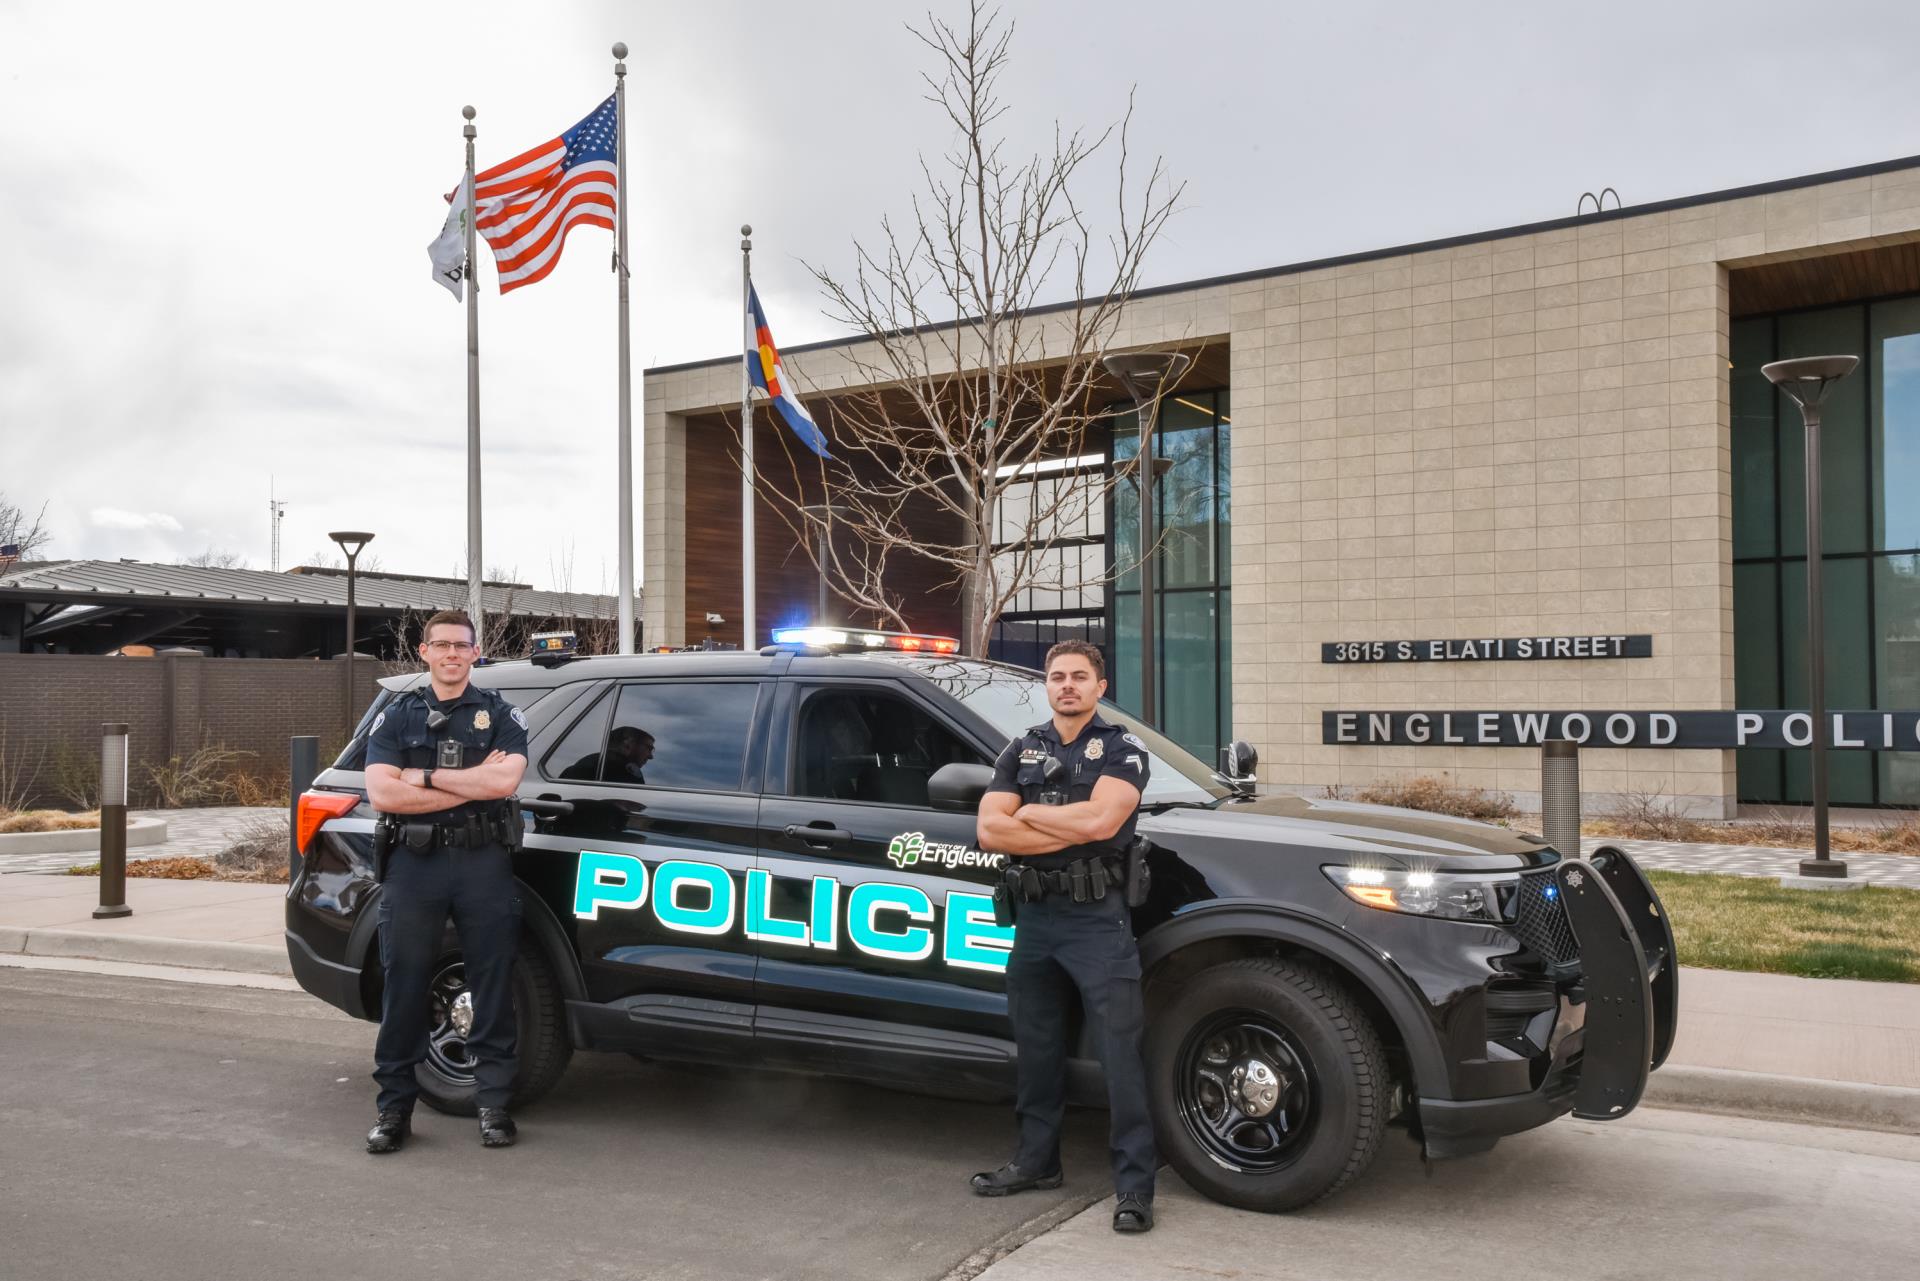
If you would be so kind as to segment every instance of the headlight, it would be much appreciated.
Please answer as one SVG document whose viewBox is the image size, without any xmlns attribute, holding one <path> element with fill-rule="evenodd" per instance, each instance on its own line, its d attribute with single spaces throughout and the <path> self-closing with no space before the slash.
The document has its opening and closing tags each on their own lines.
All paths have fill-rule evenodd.
<svg viewBox="0 0 1920 1281">
<path fill-rule="evenodd" d="M 1519 883 L 1517 874 L 1467 874 L 1330 865 L 1321 870 L 1350 897 L 1367 906 L 1438 918 L 1504 924 L 1503 906 Z"/>
</svg>

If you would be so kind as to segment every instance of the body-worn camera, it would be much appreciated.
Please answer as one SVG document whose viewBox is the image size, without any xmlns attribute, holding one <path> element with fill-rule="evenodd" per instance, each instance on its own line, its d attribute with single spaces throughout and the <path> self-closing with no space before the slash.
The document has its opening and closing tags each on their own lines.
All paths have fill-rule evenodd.
<svg viewBox="0 0 1920 1281">
<path fill-rule="evenodd" d="M 464 765 L 464 745 L 453 739 L 442 739 L 437 746 L 437 757 L 435 769 L 458 769 Z"/>
<path fill-rule="evenodd" d="M 1033 803 L 1058 806 L 1068 804 L 1067 771 L 1064 764 L 1051 755 L 1039 763 L 1043 787 L 1034 797 Z"/>
</svg>

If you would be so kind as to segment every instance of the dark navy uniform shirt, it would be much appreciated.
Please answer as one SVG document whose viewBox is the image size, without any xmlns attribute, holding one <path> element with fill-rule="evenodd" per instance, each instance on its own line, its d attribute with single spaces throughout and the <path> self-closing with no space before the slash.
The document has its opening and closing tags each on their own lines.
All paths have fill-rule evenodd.
<svg viewBox="0 0 1920 1281">
<path fill-rule="evenodd" d="M 1030 804 L 1045 790 L 1042 762 L 1047 755 L 1059 760 L 1067 772 L 1059 785 L 1065 787 L 1068 804 L 1089 800 L 1100 777 L 1117 777 L 1143 792 L 1150 774 L 1150 757 L 1143 743 L 1123 727 L 1106 721 L 1096 712 L 1072 743 L 1063 743 L 1051 719 L 1033 727 L 1007 747 L 996 760 L 993 780 L 987 790 L 1014 793 Z M 1134 837 L 1138 807 L 1109 840 L 1076 844 L 1045 856 L 1020 856 L 1017 862 L 1044 870 L 1058 868 L 1079 858 L 1120 854 Z"/>
<path fill-rule="evenodd" d="M 440 751 L 443 740 L 458 744 L 460 769 L 480 764 L 494 750 L 525 756 L 529 749 L 526 722 L 521 712 L 497 692 L 469 683 L 459 696 L 444 703 L 435 696 L 430 682 L 397 697 L 377 716 L 368 734 L 365 764 L 387 764 L 398 768 L 447 769 Z M 432 815 L 415 816 L 421 821 L 463 817 L 474 812 L 488 812 L 495 802 L 471 801 Z M 435 730 L 427 725 L 433 711 L 446 712 L 448 719 Z"/>
</svg>

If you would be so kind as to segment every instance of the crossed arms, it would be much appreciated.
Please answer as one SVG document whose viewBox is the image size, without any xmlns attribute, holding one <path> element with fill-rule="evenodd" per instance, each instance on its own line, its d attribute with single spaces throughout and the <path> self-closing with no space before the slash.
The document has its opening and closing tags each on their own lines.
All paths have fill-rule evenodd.
<svg viewBox="0 0 1920 1281">
<path fill-rule="evenodd" d="M 365 773 L 368 798 L 380 812 L 392 814 L 427 814 L 447 810 L 469 801 L 502 799 L 515 793 L 527 764 L 525 755 L 504 753 L 495 749 L 478 765 L 460 769 L 434 769 L 434 787 L 422 786 L 420 769 L 404 769 L 388 764 L 368 764 Z"/>
<path fill-rule="evenodd" d="M 998 791 L 990 792 L 982 799 L 977 821 L 977 840 L 980 848 L 1015 856 L 1049 854 L 1075 844 L 1105 840 L 1116 834 L 1139 805 L 1141 791 L 1123 779 L 1108 775 L 1096 781 L 1090 800 L 1064 805 L 1023 804 L 1019 795 Z"/>
</svg>

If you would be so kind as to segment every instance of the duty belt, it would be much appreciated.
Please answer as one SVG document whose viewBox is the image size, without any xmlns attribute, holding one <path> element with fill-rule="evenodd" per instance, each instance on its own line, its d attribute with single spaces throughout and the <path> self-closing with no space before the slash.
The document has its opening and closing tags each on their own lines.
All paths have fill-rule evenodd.
<svg viewBox="0 0 1920 1281">
<path fill-rule="evenodd" d="M 1048 896 L 1068 897 L 1076 903 L 1098 901 L 1105 898 L 1109 888 L 1120 886 L 1124 879 L 1124 869 L 1119 860 L 1093 857 L 1075 860 L 1058 870 L 1044 870 L 1016 864 L 1008 867 L 1005 874 L 1006 884 L 1015 897 L 1024 902 L 1037 902 Z"/>
</svg>

